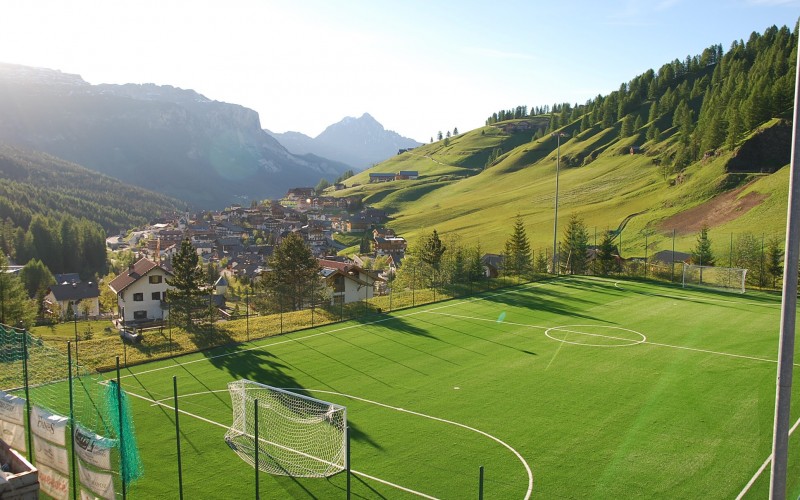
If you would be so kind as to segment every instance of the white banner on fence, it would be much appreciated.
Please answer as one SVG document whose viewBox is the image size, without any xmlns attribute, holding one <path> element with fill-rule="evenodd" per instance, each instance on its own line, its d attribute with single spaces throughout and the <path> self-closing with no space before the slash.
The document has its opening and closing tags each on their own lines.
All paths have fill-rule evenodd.
<svg viewBox="0 0 800 500">
<path fill-rule="evenodd" d="M 64 474 L 69 475 L 69 461 L 67 451 L 65 448 L 56 445 L 38 436 L 34 435 L 33 442 L 37 466 L 41 463 L 51 467 Z"/>
<path fill-rule="evenodd" d="M 0 420 L 20 425 L 24 425 L 24 414 L 23 416 L 25 400 L 22 398 L 0 391 Z"/>
<path fill-rule="evenodd" d="M 69 483 L 68 478 L 63 476 L 54 470 L 41 464 L 37 464 L 39 484 L 42 491 L 56 500 L 69 500 Z"/>
<path fill-rule="evenodd" d="M 85 466 L 80 459 L 78 461 L 79 475 L 82 486 L 85 486 L 100 497 L 109 500 L 115 500 L 113 477 L 111 473 L 97 472 L 92 470 Z"/>
<path fill-rule="evenodd" d="M 80 491 L 80 500 L 98 500 L 99 497 L 93 493 L 81 488 Z"/>
<path fill-rule="evenodd" d="M 115 446 L 115 441 L 101 436 L 76 424 L 74 436 L 74 443 L 76 452 L 83 461 L 102 469 L 111 470 L 111 465 L 110 459 L 111 449 Z"/>
<path fill-rule="evenodd" d="M 33 434 L 37 435 L 61 446 L 66 446 L 66 427 L 68 418 L 56 415 L 36 406 L 33 405 L 30 418 L 30 423 Z"/>
<path fill-rule="evenodd" d="M 14 449 L 21 452 L 26 452 L 27 450 L 25 435 L 25 426 L 0 420 L 0 439 Z"/>
</svg>

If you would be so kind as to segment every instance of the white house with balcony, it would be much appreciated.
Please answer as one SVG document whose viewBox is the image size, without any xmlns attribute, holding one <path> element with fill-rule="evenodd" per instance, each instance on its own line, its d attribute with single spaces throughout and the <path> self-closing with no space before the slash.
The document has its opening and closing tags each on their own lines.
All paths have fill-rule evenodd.
<svg viewBox="0 0 800 500">
<path fill-rule="evenodd" d="M 374 295 L 376 281 L 383 281 L 376 273 L 364 269 L 354 264 L 322 259 L 318 259 L 321 274 L 331 293 L 331 305 L 354 302 L 371 299 Z"/>
<path fill-rule="evenodd" d="M 166 283 L 166 279 L 174 275 L 160 264 L 146 258 L 142 258 L 109 283 L 110 289 L 116 294 L 119 317 L 123 325 L 145 323 L 151 321 L 168 319 L 168 310 L 164 305 L 168 290 L 174 288 Z"/>
</svg>

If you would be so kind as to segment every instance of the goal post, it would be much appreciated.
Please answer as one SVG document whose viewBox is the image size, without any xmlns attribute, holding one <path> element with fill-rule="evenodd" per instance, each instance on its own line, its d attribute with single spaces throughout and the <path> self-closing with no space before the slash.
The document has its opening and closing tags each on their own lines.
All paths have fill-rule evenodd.
<svg viewBox="0 0 800 500">
<path fill-rule="evenodd" d="M 745 286 L 747 269 L 726 267 L 708 266 L 703 266 L 691 264 L 684 264 L 682 284 L 684 288 L 688 286 L 699 286 L 732 290 L 744 294 L 746 290 Z"/>
<path fill-rule="evenodd" d="M 347 428 L 346 407 L 282 389 L 243 379 L 227 384 L 233 408 L 233 423 L 225 435 L 225 441 L 244 461 L 255 467 L 255 436 L 258 435 L 258 469 L 271 474 L 297 477 L 327 477 L 346 470 Z M 258 432 L 254 426 L 256 410 L 258 414 Z"/>
</svg>

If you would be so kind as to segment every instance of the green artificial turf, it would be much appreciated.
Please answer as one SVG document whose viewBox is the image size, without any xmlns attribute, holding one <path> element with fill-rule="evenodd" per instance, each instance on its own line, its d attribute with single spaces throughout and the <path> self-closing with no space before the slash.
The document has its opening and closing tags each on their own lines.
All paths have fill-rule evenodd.
<svg viewBox="0 0 800 500">
<path fill-rule="evenodd" d="M 531 468 L 533 498 L 732 498 L 738 495 L 771 452 L 780 297 L 761 293 L 734 294 L 631 281 L 578 277 L 557 279 L 323 327 L 122 370 L 122 385 L 130 397 L 146 475 L 130 490 L 134 498 L 178 497 L 173 395 L 173 375 L 178 385 L 184 493 L 187 498 L 254 498 L 255 472 L 224 444 L 223 436 L 233 414 L 225 384 L 240 377 L 288 389 L 347 406 L 352 446 L 352 498 L 416 498 L 393 484 L 436 498 L 476 498 L 480 465 L 485 467 L 485 498 L 526 498 Z M 298 479 L 260 474 L 261 498 L 345 498 L 346 477 L 343 473 L 327 479 Z M 769 483 L 769 469 L 755 482 L 747 498 L 765 498 Z M 800 462 L 790 461 L 790 493 L 798 493 Z M 790 455 L 796 457 L 800 443 L 792 437 Z"/>
</svg>

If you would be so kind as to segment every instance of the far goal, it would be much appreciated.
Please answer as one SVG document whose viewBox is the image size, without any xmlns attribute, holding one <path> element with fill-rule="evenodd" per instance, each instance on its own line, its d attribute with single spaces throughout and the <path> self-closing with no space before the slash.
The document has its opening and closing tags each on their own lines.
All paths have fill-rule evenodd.
<svg viewBox="0 0 800 500">
<path fill-rule="evenodd" d="M 258 442 L 258 468 L 271 474 L 297 477 L 328 477 L 346 469 L 347 424 L 346 407 L 248 380 L 240 380 L 228 383 L 233 411 L 233 424 L 225 435 L 226 442 L 244 461 L 254 466 L 256 461 L 256 435 Z"/>
<path fill-rule="evenodd" d="M 741 293 L 745 293 L 745 285 L 747 269 L 725 267 L 707 266 L 702 266 L 690 264 L 684 264 L 683 271 L 683 287 L 692 286 L 702 286 L 706 287 L 727 289 Z"/>
</svg>

